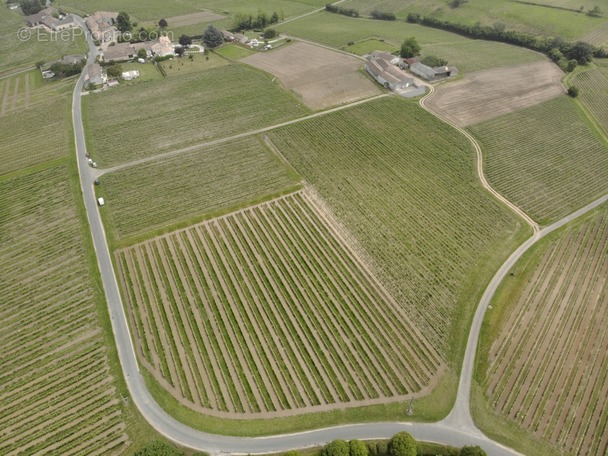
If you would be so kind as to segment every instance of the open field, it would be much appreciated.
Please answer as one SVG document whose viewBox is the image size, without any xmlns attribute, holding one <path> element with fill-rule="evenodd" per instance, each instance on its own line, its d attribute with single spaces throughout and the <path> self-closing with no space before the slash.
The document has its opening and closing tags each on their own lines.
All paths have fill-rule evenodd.
<svg viewBox="0 0 608 456">
<path fill-rule="evenodd" d="M 368 54 L 376 50 L 389 52 L 391 53 L 399 51 L 399 46 L 376 39 L 370 38 L 356 43 L 352 45 L 348 45 L 343 49 L 354 54 L 362 55 Z"/>
<path fill-rule="evenodd" d="M 300 42 L 283 47 L 277 50 L 256 54 L 245 58 L 241 61 L 275 75 L 285 86 L 297 93 L 308 107 L 314 110 L 319 110 L 373 96 L 381 93 L 378 87 L 368 78 L 356 71 L 365 64 L 361 60 L 344 54 L 309 44 Z M 294 60 L 294 54 L 299 57 Z"/>
<path fill-rule="evenodd" d="M 599 125 L 603 129 L 604 134 L 608 136 L 608 68 L 604 67 L 600 67 L 579 73 L 573 80 L 573 84 L 579 88 L 580 93 L 579 98 L 593 115 Z"/>
<path fill-rule="evenodd" d="M 593 455 L 605 454 L 608 450 L 608 337 L 606 330 L 608 323 L 608 211 L 605 205 L 581 221 L 555 234 L 528 253 L 514 268 L 514 272 L 500 288 L 485 326 L 481 352 L 483 369 L 479 372 L 488 404 L 503 416 L 527 431 L 536 438 L 570 454 Z"/>
<path fill-rule="evenodd" d="M 192 60 L 186 55 L 180 58 L 176 58 L 159 63 L 159 64 L 164 70 L 166 75 L 169 77 L 179 76 L 191 73 L 198 73 L 218 67 L 227 65 L 230 63 L 227 59 L 223 58 L 215 53 L 211 53 L 207 56 L 199 52 L 192 52 Z"/>
<path fill-rule="evenodd" d="M 226 44 L 218 48 L 214 49 L 214 53 L 216 53 L 228 59 L 232 60 L 236 60 L 253 55 L 257 52 L 242 45 L 232 44 Z"/>
<path fill-rule="evenodd" d="M 66 145 L 68 138 L 69 107 L 71 103 L 70 92 L 73 79 L 59 82 L 42 83 L 38 69 L 0 80 L 0 144 L 0 175 L 42 162 L 65 156 L 67 152 Z"/>
<path fill-rule="evenodd" d="M 307 110 L 290 94 L 279 87 L 269 75 L 241 64 L 232 64 L 204 71 L 128 87 L 118 87 L 100 94 L 93 94 L 82 99 L 87 122 L 88 147 L 91 154 L 101 166 L 109 166 L 181 148 L 214 139 L 270 125 L 307 114 Z M 238 106 L 238 114 L 233 110 Z"/>
<path fill-rule="evenodd" d="M 61 164 L 44 170 L 0 181 L 0 317 L 2 321 L 0 332 L 0 356 L 2 363 L 0 374 L 0 453 L 5 455 L 20 454 L 105 454 L 121 452 L 129 443 L 123 419 L 122 403 L 109 368 L 107 342 L 100 327 L 96 301 L 99 297 L 92 281 L 79 219 L 66 165 Z"/>
<path fill-rule="evenodd" d="M 474 293 L 468 287 L 473 279 L 479 288 L 486 279 L 478 268 L 493 268 L 486 263 L 491 254 L 497 262 L 520 227 L 512 214 L 483 191 L 477 179 L 474 152 L 464 137 L 412 102 L 390 97 L 282 128 L 268 134 L 273 143 L 294 167 L 318 192 L 345 228 L 346 236 L 414 322 L 444 355 L 460 346 L 465 330 L 456 330 L 465 320 L 474 302 L 467 293 Z"/>
<path fill-rule="evenodd" d="M 422 56 L 432 54 L 446 59 L 463 73 L 545 60 L 540 54 L 511 45 L 469 39 L 453 33 L 409 23 L 380 21 L 360 18 L 356 19 L 329 13 L 319 13 L 283 25 L 279 24 L 276 28 L 287 34 L 322 43 L 333 47 L 347 49 L 347 42 L 358 42 L 370 38 L 383 39 L 389 44 L 399 47 L 406 37 L 415 36 L 422 49 Z"/>
<path fill-rule="evenodd" d="M 582 37 L 582 40 L 590 43 L 594 45 L 599 46 L 608 47 L 608 22 L 604 22 L 603 24 L 596 28 L 592 30 L 588 33 Z"/>
<path fill-rule="evenodd" d="M 564 94 L 565 90 L 561 82 L 562 72 L 552 61 L 542 61 L 513 67 L 482 71 L 468 75 L 463 79 L 457 82 L 440 86 L 434 95 L 427 100 L 426 105 L 441 116 L 461 127 L 470 125 L 509 113 L 526 107 L 535 105 Z"/>
<path fill-rule="evenodd" d="M 140 358 L 157 380 L 181 402 L 196 410 L 217 416 L 263 418 L 401 400 L 425 392 L 441 366 L 440 356 L 411 322 L 406 314 L 334 232 L 328 220 L 314 206 L 323 204 L 309 194 L 299 192 L 139 244 L 116 253 Z"/>
<path fill-rule="evenodd" d="M 291 168 L 253 137 L 196 150 L 174 157 L 153 161 L 102 176 L 102 184 L 98 189 L 98 194 L 106 199 L 107 205 L 103 210 L 110 212 L 105 221 L 118 240 L 184 221 L 193 217 L 200 217 L 265 199 L 294 188 L 299 182 L 299 177 Z"/>
<path fill-rule="evenodd" d="M 186 26 L 209 22 L 216 21 L 223 19 L 225 16 L 206 11 L 201 11 L 203 12 L 191 13 L 186 15 L 176 16 L 165 18 L 168 24 L 172 27 L 177 27 Z"/>
<path fill-rule="evenodd" d="M 544 224 L 561 218 L 604 194 L 608 191 L 608 149 L 581 117 L 572 98 L 563 96 L 528 108 L 475 125 L 469 129 L 481 143 L 484 152 L 486 174 L 493 187 L 539 223 Z"/>
<path fill-rule="evenodd" d="M 586 11 L 598 4 L 606 12 L 608 5 L 604 0 L 597 1 L 589 0 L 578 2 L 574 0 L 532 0 L 528 3 L 535 3 L 540 5 L 527 4 L 510 0 L 480 0 L 464 3 L 459 8 L 449 8 L 444 0 L 435 0 L 415 1 L 383 0 L 370 2 L 366 0 L 347 0 L 340 6 L 356 8 L 362 15 L 369 15 L 373 9 L 395 13 L 398 18 L 405 19 L 410 12 L 426 15 L 432 15 L 442 20 L 472 25 L 479 21 L 482 25 L 492 26 L 497 22 L 503 22 L 509 29 L 522 31 L 538 35 L 553 36 L 558 35 L 573 40 L 581 38 L 590 30 L 602 25 L 605 19 L 589 17 L 577 10 L 583 5 Z M 569 8 L 575 11 L 552 8 L 551 6 Z"/>
</svg>

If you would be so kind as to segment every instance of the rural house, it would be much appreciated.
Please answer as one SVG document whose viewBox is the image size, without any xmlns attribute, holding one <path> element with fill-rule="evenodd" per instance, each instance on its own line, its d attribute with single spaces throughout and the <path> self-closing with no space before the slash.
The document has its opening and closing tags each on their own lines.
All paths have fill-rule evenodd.
<svg viewBox="0 0 608 456">
<path fill-rule="evenodd" d="M 58 31 L 74 27 L 77 25 L 72 15 L 61 15 L 54 7 L 48 7 L 35 14 L 26 17 L 26 24 L 30 27 L 40 27 L 45 28 L 51 31 Z"/>
<path fill-rule="evenodd" d="M 137 55 L 137 50 L 143 47 L 140 43 L 138 47 L 128 42 L 123 43 L 117 43 L 113 46 L 109 46 L 103 53 L 103 57 L 104 61 L 108 62 L 113 61 L 124 61 L 129 60 L 133 58 Z"/>
<path fill-rule="evenodd" d="M 96 86 L 101 86 L 107 82 L 107 77 L 103 71 L 102 67 L 98 63 L 87 64 L 85 71 L 85 86 L 88 87 L 95 85 Z"/>
<path fill-rule="evenodd" d="M 95 12 L 94 14 L 86 18 L 86 23 L 94 39 L 103 42 L 108 42 L 113 41 L 116 30 L 114 26 L 118 13 L 114 12 Z"/>
</svg>

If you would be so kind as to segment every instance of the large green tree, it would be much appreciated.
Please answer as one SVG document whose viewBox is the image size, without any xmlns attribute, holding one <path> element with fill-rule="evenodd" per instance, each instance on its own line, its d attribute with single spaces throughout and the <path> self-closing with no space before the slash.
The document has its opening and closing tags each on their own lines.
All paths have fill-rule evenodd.
<svg viewBox="0 0 608 456">
<path fill-rule="evenodd" d="M 125 12 L 119 12 L 119 13 L 116 20 L 116 27 L 119 31 L 123 33 L 131 31 L 133 26 L 132 25 L 129 14 Z"/>
<path fill-rule="evenodd" d="M 389 456 L 416 456 L 417 452 L 416 440 L 407 432 L 399 432 L 393 436 L 389 442 L 388 447 L 388 452 Z"/>
<path fill-rule="evenodd" d="M 322 455 L 325 456 L 349 456 L 349 447 L 348 443 L 344 440 L 337 439 L 331 442 L 324 447 Z"/>
<path fill-rule="evenodd" d="M 420 54 L 421 48 L 414 36 L 408 38 L 402 43 L 400 53 L 401 58 L 408 58 L 417 56 Z"/>
<path fill-rule="evenodd" d="M 209 25 L 203 34 L 202 39 L 205 45 L 210 48 L 214 48 L 220 46 L 223 42 L 223 37 L 221 32 L 213 25 Z"/>
</svg>

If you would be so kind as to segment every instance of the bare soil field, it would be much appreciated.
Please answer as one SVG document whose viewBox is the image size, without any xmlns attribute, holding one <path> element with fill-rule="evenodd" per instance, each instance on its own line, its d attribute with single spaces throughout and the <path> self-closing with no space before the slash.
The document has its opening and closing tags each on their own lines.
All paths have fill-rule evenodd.
<svg viewBox="0 0 608 456">
<path fill-rule="evenodd" d="M 371 81 L 357 71 L 364 64 L 360 59 L 327 49 L 309 44 L 300 42 L 269 52 L 256 54 L 240 60 L 274 75 L 288 88 L 292 90 L 301 97 L 303 102 L 312 109 L 319 110 L 369 97 L 381 93 L 379 88 Z"/>
<path fill-rule="evenodd" d="M 516 422 L 539 439 L 550 442 L 569 454 L 592 455 L 606 454 L 608 450 L 608 333 L 606 329 L 608 322 L 608 215 L 605 204 L 603 209 L 577 227 L 570 230 L 548 243 L 516 268 L 519 272 L 508 288 L 493 305 L 496 309 L 507 306 L 495 339 L 488 353 L 488 367 L 485 380 L 486 396 L 496 411 Z"/>
<path fill-rule="evenodd" d="M 200 12 L 177 16 L 166 18 L 169 27 L 176 27 L 193 25 L 224 19 L 225 16 L 220 15 L 212 12 L 204 11 L 205 12 Z"/>
<path fill-rule="evenodd" d="M 444 365 L 423 332 L 415 327 L 403 309 L 386 291 L 333 226 L 329 217 L 317 207 L 323 203 L 313 193 L 301 191 L 119 250 L 116 255 L 138 353 L 142 363 L 175 398 L 192 409 L 219 417 L 262 418 L 389 402 L 427 394 L 442 373 Z"/>
<path fill-rule="evenodd" d="M 427 106 L 437 113 L 460 127 L 467 126 L 524 108 L 535 105 L 565 93 L 561 80 L 563 73 L 556 65 L 548 61 L 534 63 L 488 70 L 469 74 L 459 81 L 438 87 L 435 94 L 426 101 Z"/>
</svg>

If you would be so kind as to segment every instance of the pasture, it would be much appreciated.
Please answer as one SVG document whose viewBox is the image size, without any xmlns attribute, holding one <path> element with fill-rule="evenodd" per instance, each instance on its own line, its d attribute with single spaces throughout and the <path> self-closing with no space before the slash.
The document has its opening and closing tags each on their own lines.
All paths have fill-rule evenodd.
<svg viewBox="0 0 608 456">
<path fill-rule="evenodd" d="M 214 68 L 207 71 L 187 74 L 162 80 L 122 87 L 83 98 L 83 110 L 86 117 L 88 148 L 92 156 L 103 167 L 124 163 L 270 125 L 307 114 L 308 110 L 294 97 L 283 89 L 268 75 L 244 65 L 231 64 Z"/>
<path fill-rule="evenodd" d="M 101 298 L 93 282 L 79 216 L 77 212 L 67 165 L 63 163 L 40 171 L 0 180 L 0 317 L 2 321 L 0 332 L 0 356 L 2 363 L 0 374 L 0 454 L 51 454 L 74 455 L 86 453 L 92 455 L 118 454 L 130 443 L 126 433 L 122 404 L 109 363 L 107 341 L 100 326 L 97 302 Z"/>
<path fill-rule="evenodd" d="M 425 104 L 442 117 L 461 127 L 471 125 L 527 107 L 535 105 L 564 94 L 565 90 L 561 82 L 563 72 L 553 63 L 549 61 L 483 71 L 466 75 L 463 79 L 456 82 L 438 87 L 435 94 L 427 100 Z"/>
<path fill-rule="evenodd" d="M 492 186 L 539 223 L 544 224 L 557 220 L 608 192 L 608 148 L 581 117 L 574 101 L 570 97 L 563 96 L 546 102 L 472 126 L 468 128 L 479 141 L 485 154 L 485 168 L 487 177 Z"/>
<path fill-rule="evenodd" d="M 107 201 L 105 222 L 117 240 L 144 233 L 198 217 L 202 217 L 269 198 L 273 195 L 291 190 L 299 184 L 299 177 L 291 168 L 253 137 L 193 150 L 178 156 L 161 159 L 121 170 L 102 176 L 102 183 L 97 192 Z"/>
<path fill-rule="evenodd" d="M 230 62 L 215 53 L 209 53 L 209 55 L 205 55 L 200 52 L 189 51 L 193 53 L 192 54 L 174 58 L 172 60 L 168 60 L 158 63 L 162 67 L 168 77 L 172 77 L 179 76 L 191 73 L 198 73 L 222 66 L 228 65 Z"/>
<path fill-rule="evenodd" d="M 371 39 L 366 39 L 351 45 L 348 45 L 343 49 L 354 54 L 361 55 L 365 55 L 377 50 L 380 51 L 384 51 L 392 53 L 399 51 L 399 46 L 395 44 L 386 42 L 387 41 L 377 39 L 369 38 Z"/>
<path fill-rule="evenodd" d="M 367 405 L 414 397 L 427 392 L 441 365 L 440 357 L 402 309 L 335 232 L 329 221 L 315 206 L 322 203 L 306 192 L 299 192 L 129 247 L 116 253 L 131 324 L 136 335 L 137 351 L 142 363 L 166 389 L 182 403 L 195 410 L 215 416 L 237 418 L 265 418 L 328 410 L 338 407 Z"/>
<path fill-rule="evenodd" d="M 415 36 L 422 49 L 422 55 L 435 55 L 447 59 L 451 65 L 457 66 L 462 73 L 534 62 L 544 60 L 543 55 L 521 48 L 505 44 L 469 39 L 459 35 L 431 28 L 399 21 L 391 22 L 360 18 L 356 19 L 324 12 L 316 14 L 285 24 L 279 24 L 276 28 L 284 33 L 331 46 L 337 48 L 348 49 L 348 42 L 356 43 L 368 39 L 382 39 L 398 48 L 405 38 Z"/>
<path fill-rule="evenodd" d="M 501 286 L 485 321 L 480 354 L 481 369 L 477 375 L 482 379 L 486 402 L 500 414 L 527 431 L 537 439 L 554 445 L 553 455 L 561 451 L 571 454 L 590 455 L 606 454 L 608 450 L 608 382 L 606 376 L 608 369 L 608 310 L 608 212 L 605 204 L 601 208 L 544 241 L 523 257 Z"/>
<path fill-rule="evenodd" d="M 457 356 L 466 330 L 462 329 L 476 300 L 472 297 L 510 248 L 520 229 L 519 223 L 511 213 L 482 190 L 477 177 L 474 151 L 463 136 L 412 102 L 389 97 L 274 130 L 268 136 L 297 172 L 317 191 L 340 222 L 346 237 L 414 323 L 445 357 Z"/>
<path fill-rule="evenodd" d="M 235 44 L 226 44 L 218 48 L 214 49 L 214 53 L 218 54 L 225 58 L 232 60 L 236 60 L 253 55 L 257 52 L 244 46 Z"/>
<path fill-rule="evenodd" d="M 582 102 L 592 114 L 606 136 L 608 137 L 608 68 L 602 67 L 582 72 L 576 75 L 572 83 L 579 88 L 580 93 L 579 98 Z"/>
<path fill-rule="evenodd" d="M 0 175 L 43 162 L 65 156 L 67 152 L 66 145 L 68 140 L 69 110 L 71 103 L 71 87 L 74 82 L 74 78 L 63 81 L 42 83 L 39 70 L 34 70 L 0 80 L 0 136 L 2 140 L 0 144 Z"/>
<path fill-rule="evenodd" d="M 274 75 L 288 88 L 293 90 L 310 109 L 320 110 L 370 97 L 381 93 L 380 89 L 368 78 L 357 71 L 364 65 L 363 60 L 324 48 L 305 43 L 298 42 L 273 51 L 254 54 L 241 60 L 241 62 L 248 64 Z M 294 54 L 299 57 L 294 60 Z"/>
</svg>

